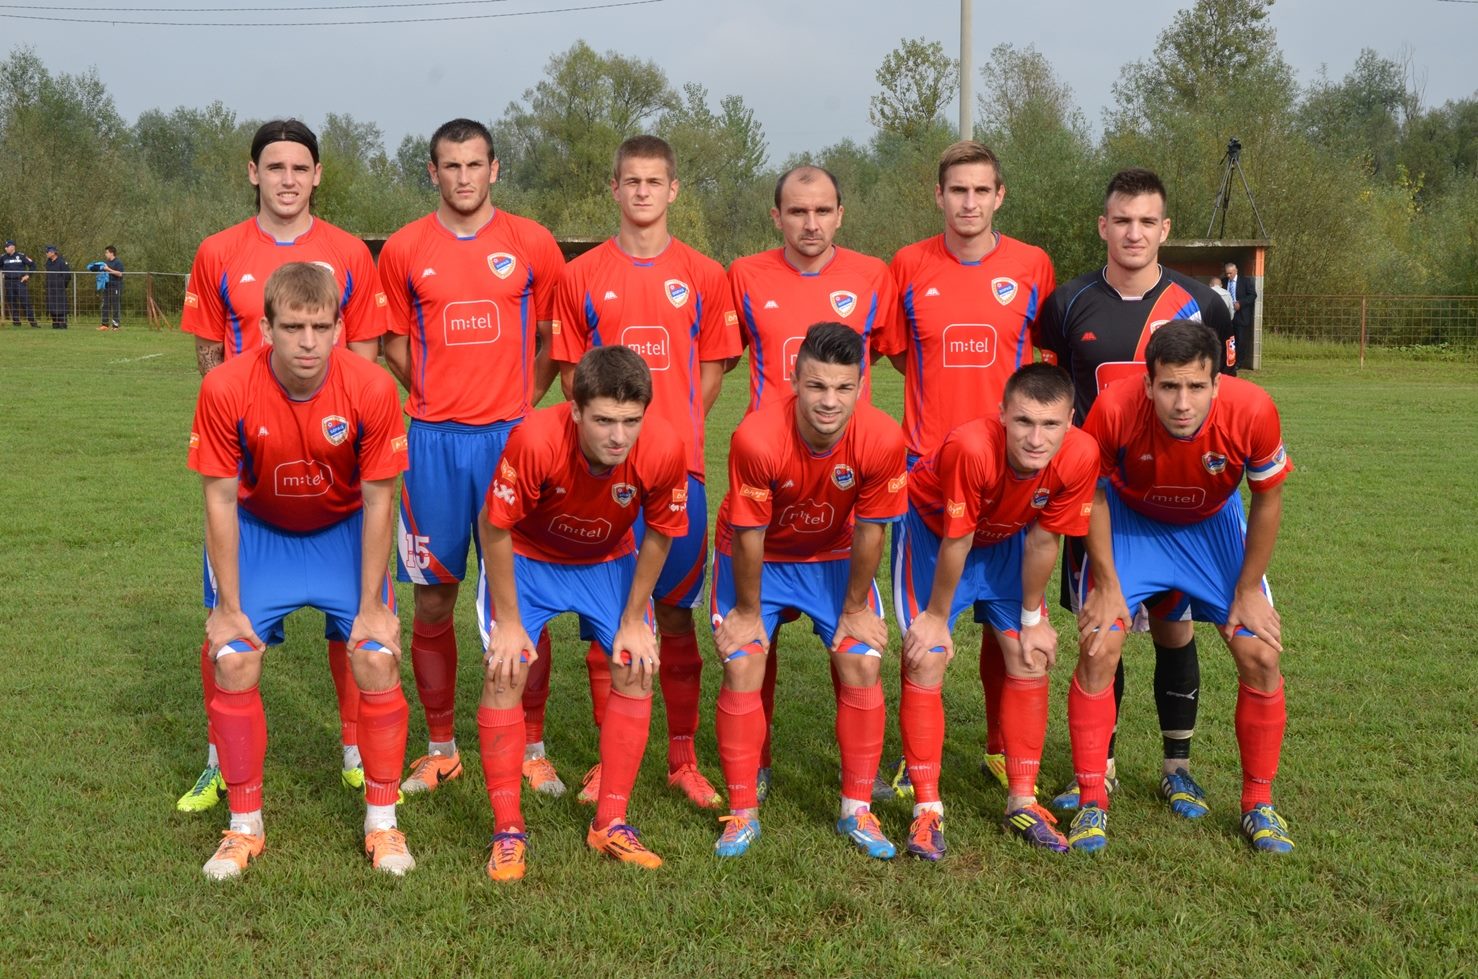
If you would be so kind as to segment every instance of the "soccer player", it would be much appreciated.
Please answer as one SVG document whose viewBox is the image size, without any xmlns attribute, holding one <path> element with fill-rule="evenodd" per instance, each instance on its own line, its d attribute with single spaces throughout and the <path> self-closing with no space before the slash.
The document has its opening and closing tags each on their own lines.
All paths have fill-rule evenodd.
<svg viewBox="0 0 1478 979">
<path fill-rule="evenodd" d="M 903 323 L 883 348 L 905 379 L 904 430 L 908 440 L 910 463 L 933 451 L 950 431 L 964 422 L 997 413 L 1006 381 L 1018 367 L 1032 361 L 1031 329 L 1056 282 L 1051 261 L 1043 250 L 993 230 L 993 218 L 1007 196 L 1002 164 L 989 148 L 970 139 L 950 145 L 940 157 L 934 198 L 944 217 L 944 232 L 902 248 L 890 264 L 902 303 Z M 1005 674 L 1003 657 L 990 628 L 982 629 L 979 666 L 986 707 L 987 739 L 981 770 L 1005 785 L 1004 755 L 999 726 L 999 699 Z M 900 759 L 895 785 L 906 795 L 905 768 Z"/>
<path fill-rule="evenodd" d="M 1055 662 L 1056 634 L 1043 610 L 1045 589 L 1057 560 L 1061 534 L 1085 534 L 1098 471 L 1094 440 L 1072 426 L 1072 386 L 1060 368 L 1041 363 L 1022 366 L 1007 382 L 997 418 L 978 418 L 954 429 L 937 450 L 911 468 L 908 509 L 899 535 L 893 579 L 896 611 L 904 635 L 900 730 L 916 800 L 907 851 L 934 862 L 946 852 L 939 784 L 945 729 L 942 687 L 946 667 L 953 655 L 952 626 L 959 612 L 972 605 L 985 611 L 1004 659 L 1006 675 L 999 707 L 1008 786 L 1004 827 L 1030 845 L 1061 853 L 1069 849 L 1052 815 L 1036 802 L 1035 784 L 1048 718 L 1048 670 Z"/>
<path fill-rule="evenodd" d="M 722 858 L 743 855 L 760 835 L 756 782 L 766 722 L 760 695 L 770 637 L 787 608 L 806 613 L 830 655 L 837 697 L 836 731 L 842 766 L 841 812 L 835 829 L 873 859 L 889 859 L 897 853 L 870 809 L 873 781 L 882 750 L 886 718 L 879 666 L 889 638 L 874 577 L 882 555 L 885 525 L 901 518 L 906 504 L 906 450 L 901 430 L 885 412 L 859 400 L 864 352 L 862 337 L 845 324 L 817 323 L 807 333 L 797 353 L 790 397 L 748 414 L 731 438 L 728 491 L 719 511 L 711 602 L 716 647 L 725 667 L 715 726 L 731 807 L 714 851 Z"/>
<path fill-rule="evenodd" d="M 587 836 L 588 846 L 615 859 L 649 869 L 662 865 L 626 821 L 627 804 L 648 739 L 653 672 L 661 667 L 650 611 L 652 591 L 673 541 L 687 533 L 687 456 L 679 437 L 658 417 L 645 417 L 653 396 L 652 376 L 640 356 L 620 345 L 589 350 L 575 367 L 571 401 L 536 411 L 510 436 L 487 495 L 480 526 L 485 573 L 479 587 L 479 609 L 486 649 L 486 676 L 478 716 L 483 768 L 496 826 L 486 873 L 496 881 L 512 881 L 524 877 L 528 837 L 519 803 L 525 727 L 522 694 L 536 652 L 529 636 L 560 612 L 575 611 L 603 648 L 609 651 L 610 695 L 600 734 L 600 773 L 597 808 Z M 645 517 L 646 535 L 638 555 L 631 530 L 639 511 Z"/>
<path fill-rule="evenodd" d="M 294 262 L 278 268 L 266 282 L 260 326 L 266 344 L 209 373 L 203 382 L 190 439 L 189 464 L 203 479 L 206 529 L 206 636 L 216 675 L 209 710 L 228 794 L 231 824 L 203 872 L 214 880 L 236 877 L 263 851 L 263 766 L 268 737 L 258 684 L 266 645 L 282 644 L 285 615 L 306 604 L 325 613 L 330 638 L 347 643 L 359 691 L 357 717 L 365 777 L 364 851 L 376 869 L 401 876 L 416 865 L 396 824 L 397 785 L 405 751 L 408 707 L 399 683 L 400 630 L 387 570 L 391 542 L 395 481 L 407 464 L 405 435 L 394 382 L 384 371 L 335 347 L 342 328 L 339 285 L 318 265 Z"/>
<path fill-rule="evenodd" d="M 269 121 L 258 128 L 252 139 L 246 174 L 256 193 L 257 214 L 203 240 L 195 255 L 184 299 L 181 328 L 194 336 L 198 369 L 203 377 L 225 361 L 256 349 L 265 344 L 259 324 L 264 313 L 264 287 L 273 270 L 289 262 L 313 262 L 330 271 L 340 291 L 337 307 L 345 323 L 338 342 L 373 362 L 378 357 L 380 336 L 384 331 L 384 297 L 370 252 L 360 239 L 312 215 L 311 202 L 322 173 L 317 138 L 309 127 L 295 119 Z M 343 785 L 356 790 L 363 788 L 364 774 L 356 731 L 359 698 L 345 643 L 329 638 L 328 659 L 340 715 Z M 180 811 L 203 811 L 214 806 L 227 790 L 220 773 L 216 738 L 207 723 L 207 763 L 194 785 L 176 802 Z M 215 670 L 208 643 L 203 643 L 199 661 L 205 704 L 212 699 Z"/>
<path fill-rule="evenodd" d="M 722 267 L 669 234 L 666 211 L 679 192 L 674 154 L 664 139 L 641 135 L 622 142 L 615 155 L 610 189 L 621 213 L 618 234 L 571 262 L 559 286 L 552 356 L 559 363 L 567 396 L 576 362 L 591 347 L 620 343 L 638 352 L 651 370 L 653 381 L 652 411 L 678 433 L 687 455 L 689 532 L 674 542 L 654 594 L 661 649 L 660 684 L 668 719 L 668 783 L 702 809 L 720 806 L 722 798 L 698 768 L 694 742 L 698 726 L 702 664 L 691 614 L 701 597 L 707 550 L 707 507 L 704 480 L 704 426 L 706 414 L 718 396 L 725 371 L 731 369 L 741 351 L 736 318 Z M 605 692 L 604 652 L 594 643 L 586 654 L 597 726 L 602 723 Z M 579 797 L 587 803 L 600 774 L 592 768 Z"/>
<path fill-rule="evenodd" d="M 1286 720 L 1283 682 L 1279 667 L 1283 633 L 1265 579 L 1281 520 L 1283 482 L 1293 468 L 1284 448 L 1277 409 L 1265 391 L 1247 381 L 1218 375 L 1223 341 L 1203 324 L 1178 319 L 1157 329 L 1145 347 L 1146 374 L 1119 380 L 1101 392 L 1083 427 L 1098 443 L 1105 486 L 1097 491 L 1087 539 L 1088 562 L 1079 626 L 1082 648 L 1069 696 L 1069 725 L 1081 806 L 1070 827 L 1069 841 L 1076 850 L 1095 851 L 1106 846 L 1108 794 L 1104 785 L 1108 745 L 1116 713 L 1110 689 L 1132 607 L 1168 591 L 1197 620 L 1216 623 L 1231 652 L 1240 678 L 1235 723 L 1243 770 L 1241 830 L 1255 849 L 1286 854 L 1294 845 L 1271 797 Z M 1245 517 L 1238 488 L 1245 473 L 1251 493 L 1250 513 Z"/>
<path fill-rule="evenodd" d="M 428 172 L 441 193 L 436 210 L 393 233 L 382 250 L 378 264 L 388 303 L 385 360 L 407 390 L 411 469 L 404 481 L 398 527 L 399 580 L 415 582 L 411 659 L 428 729 L 428 751 L 414 761 L 402 787 L 407 794 L 431 792 L 463 770 L 454 735 L 457 644 L 453 614 L 482 502 L 509 434 L 544 394 L 554 375 L 548 355 L 554 290 L 565 265 L 552 234 L 535 222 L 494 207 L 489 194 L 500 170 L 489 131 L 480 123 L 459 117 L 444 124 L 431 136 Z M 541 653 L 547 652 L 547 637 L 541 637 Z"/>
<path fill-rule="evenodd" d="M 1176 318 L 1202 321 L 1224 339 L 1230 335 L 1230 321 L 1224 304 L 1208 286 L 1158 264 L 1158 250 L 1170 232 L 1164 185 L 1152 171 L 1128 168 L 1109 180 L 1098 226 L 1108 252 L 1105 266 L 1062 285 L 1047 301 L 1033 339 L 1046 360 L 1063 366 L 1074 380 L 1074 424 L 1082 425 L 1101 390 L 1117 378 L 1142 376 L 1145 345 L 1158 325 Z M 1203 791 L 1190 775 L 1190 747 L 1196 720 L 1200 680 L 1197 650 L 1192 623 L 1150 616 L 1148 626 L 1156 651 L 1154 693 L 1164 746 L 1161 792 L 1175 814 L 1190 820 L 1207 814 Z M 1062 607 L 1074 610 L 1075 578 L 1084 556 L 1080 538 L 1070 538 L 1064 563 Z M 1051 801 L 1054 808 L 1071 811 L 1078 807 L 1077 785 L 1071 783 Z M 1110 740 L 1106 787 L 1111 793 L 1117 784 L 1114 743 Z M 1122 700 L 1123 682 L 1122 665 L 1115 681 L 1115 705 Z"/>
<path fill-rule="evenodd" d="M 742 342 L 750 351 L 750 411 L 791 397 L 794 361 L 808 325 L 826 320 L 840 322 L 859 332 L 870 355 L 864 362 L 860 398 L 868 401 L 870 365 L 878 355 L 880 343 L 895 329 L 898 311 L 895 287 L 886 265 L 878 259 L 834 245 L 843 217 L 842 195 L 834 175 L 819 166 L 801 165 L 784 172 L 777 181 L 771 217 L 783 238 L 782 247 L 734 260 L 728 271 L 735 308 L 739 312 Z M 758 794 L 762 804 L 771 784 L 771 743 L 769 727 L 773 712 L 779 632 L 771 637 L 762 692 L 767 728 L 758 778 Z"/>
</svg>

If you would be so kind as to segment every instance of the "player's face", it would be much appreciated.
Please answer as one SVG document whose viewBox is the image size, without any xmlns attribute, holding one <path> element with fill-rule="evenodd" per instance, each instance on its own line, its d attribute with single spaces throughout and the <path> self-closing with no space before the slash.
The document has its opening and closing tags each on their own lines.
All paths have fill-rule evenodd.
<svg viewBox="0 0 1478 979">
<path fill-rule="evenodd" d="M 16 250 L 16 246 L 12 245 L 6 245 L 4 248 L 5 253 L 8 255 L 13 255 Z"/>
<path fill-rule="evenodd" d="M 659 158 L 627 157 L 622 162 L 618 176 L 612 183 L 612 194 L 620 209 L 623 224 L 638 228 L 652 227 L 665 220 L 668 207 L 678 194 L 678 181 L 671 176 L 664 160 Z"/>
<path fill-rule="evenodd" d="M 259 190 L 259 209 L 282 221 L 289 221 L 300 217 L 309 207 L 313 190 L 319 185 L 321 178 L 321 165 L 313 161 L 311 151 L 301 143 L 280 139 L 264 147 L 257 161 L 247 163 L 250 182 Z"/>
<path fill-rule="evenodd" d="M 330 355 L 343 325 L 338 310 L 332 307 L 311 309 L 293 306 L 276 311 L 275 321 L 261 320 L 264 337 L 272 348 L 271 361 L 275 373 L 286 386 L 299 389 L 316 386 L 327 370 Z"/>
<path fill-rule="evenodd" d="M 1219 386 L 1219 375 L 1213 378 L 1211 361 L 1207 360 L 1179 365 L 1161 363 L 1157 365 L 1153 377 L 1146 375 L 1144 382 L 1146 391 L 1153 403 L 1156 414 L 1163 426 L 1173 435 L 1179 438 L 1189 438 L 1199 430 L 1209 414 Z"/>
<path fill-rule="evenodd" d="M 1157 263 L 1159 247 L 1169 235 L 1170 221 L 1165 215 L 1165 201 L 1156 193 L 1147 193 L 1133 196 L 1115 194 L 1109 197 L 1103 214 L 1099 219 L 1099 235 L 1107 243 L 1109 264 L 1125 271 L 1137 271 Z"/>
<path fill-rule="evenodd" d="M 1005 189 L 999 180 L 994 166 L 989 163 L 967 163 L 954 165 L 946 171 L 944 183 L 936 187 L 936 202 L 943 213 L 947 228 L 959 237 L 970 238 L 991 232 L 993 217 L 1004 201 Z"/>
<path fill-rule="evenodd" d="M 577 425 L 582 452 L 591 465 L 603 470 L 623 463 L 633 447 L 641 429 L 646 407 L 638 402 L 622 402 L 606 397 L 593 398 L 584 408 L 576 404 L 572 409 L 572 417 Z"/>
<path fill-rule="evenodd" d="M 476 136 L 464 142 L 440 141 L 436 148 L 436 161 L 428 163 L 428 172 L 447 207 L 459 214 L 472 216 L 487 205 L 491 185 L 496 181 L 499 168 L 497 159 L 493 159 L 489 145 L 483 138 Z"/>
<path fill-rule="evenodd" d="M 809 258 L 815 258 L 828 253 L 833 246 L 835 236 L 842 223 L 843 209 L 837 200 L 836 192 L 829 180 L 822 177 L 803 183 L 793 178 L 787 181 L 782 189 L 780 206 L 770 212 L 776 228 L 782 233 L 787 248 L 797 254 Z"/>
<path fill-rule="evenodd" d="M 855 409 L 860 389 L 860 367 L 856 365 L 839 365 L 819 362 L 808 357 L 797 362 L 793 383 L 797 396 L 797 421 L 803 437 L 812 446 L 831 444 L 839 439 Z"/>
<path fill-rule="evenodd" d="M 1045 469 L 1060 448 L 1071 425 L 1073 407 L 1071 399 L 1064 398 L 1049 404 L 1044 404 L 1015 392 L 1012 397 L 1001 405 L 1000 418 L 1006 432 L 1006 447 L 1008 464 L 1017 472 L 1023 474 L 1038 472 Z"/>
</svg>

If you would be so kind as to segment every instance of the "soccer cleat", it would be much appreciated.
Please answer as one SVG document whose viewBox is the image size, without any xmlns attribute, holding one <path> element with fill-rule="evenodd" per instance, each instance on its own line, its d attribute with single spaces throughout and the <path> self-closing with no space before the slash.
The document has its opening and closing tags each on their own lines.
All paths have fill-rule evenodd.
<svg viewBox="0 0 1478 979">
<path fill-rule="evenodd" d="M 416 862 L 408 850 L 403 832 L 393 826 L 365 834 L 364 850 L 374 869 L 397 876 L 402 876 L 415 868 Z"/>
<path fill-rule="evenodd" d="M 1106 847 L 1107 811 L 1095 805 L 1090 805 L 1079 810 L 1071 822 L 1067 841 L 1071 849 L 1081 852 L 1097 852 Z"/>
<path fill-rule="evenodd" d="M 1295 845 L 1289 836 L 1286 821 L 1276 812 L 1272 803 L 1262 803 L 1242 814 L 1241 829 L 1243 834 L 1253 848 L 1265 852 L 1284 854 L 1292 851 Z"/>
<path fill-rule="evenodd" d="M 724 824 L 724 828 L 714 847 L 715 853 L 718 857 L 735 857 L 743 855 L 749 848 L 751 844 L 760 838 L 761 830 L 759 819 L 756 814 L 746 815 L 736 813 L 719 817 L 719 821 Z"/>
<path fill-rule="evenodd" d="M 851 816 L 840 818 L 835 825 L 838 833 L 851 839 L 854 844 L 871 858 L 885 860 L 896 856 L 896 848 L 884 835 L 877 819 L 868 808 L 864 807 Z"/>
<path fill-rule="evenodd" d="M 341 769 L 341 782 L 345 788 L 353 790 L 363 790 L 365 782 L 365 774 L 362 766 Z"/>
<path fill-rule="evenodd" d="M 1066 853 L 1069 849 L 1068 840 L 1056 829 L 1057 819 L 1039 804 L 1034 803 L 1006 814 L 1003 824 L 1004 829 L 1030 846 L 1056 853 Z"/>
<path fill-rule="evenodd" d="M 942 813 L 932 810 L 926 810 L 914 819 L 911 825 L 906 850 L 911 855 L 932 862 L 939 861 L 948 849 L 942 831 Z"/>
<path fill-rule="evenodd" d="M 1160 785 L 1160 794 L 1166 801 L 1174 814 L 1188 820 L 1198 819 L 1208 814 L 1209 808 L 1205 801 L 1204 792 L 1185 768 L 1177 768 L 1174 773 L 1163 775 Z"/>
<path fill-rule="evenodd" d="M 527 837 L 525 832 L 507 831 L 495 833 L 491 839 L 489 856 L 486 866 L 487 877 L 496 882 L 511 882 L 520 880 L 526 875 Z"/>
<path fill-rule="evenodd" d="M 906 759 L 901 755 L 890 779 L 881 769 L 875 776 L 872 791 L 872 801 L 882 801 L 894 798 L 910 799 L 914 797 L 914 791 L 908 771 Z"/>
<path fill-rule="evenodd" d="M 444 782 L 458 777 L 463 771 L 459 752 L 449 756 L 436 753 L 421 756 L 412 763 L 410 775 L 401 783 L 401 790 L 407 795 L 431 793 Z"/>
<path fill-rule="evenodd" d="M 201 773 L 193 787 L 178 799 L 176 806 L 177 810 L 185 812 L 202 812 L 214 807 L 227 793 L 227 788 L 218 766 L 208 765 Z"/>
<path fill-rule="evenodd" d="M 683 793 L 694 805 L 704 809 L 716 808 L 722 805 L 723 799 L 710 782 L 701 773 L 695 764 L 687 763 L 667 775 L 669 786 Z"/>
<path fill-rule="evenodd" d="M 264 835 L 254 835 L 228 830 L 223 831 L 223 838 L 212 858 L 203 865 L 202 870 L 206 877 L 215 880 L 227 880 L 239 877 L 250 863 L 264 851 Z"/>
<path fill-rule="evenodd" d="M 544 756 L 525 760 L 522 765 L 522 775 L 527 779 L 532 790 L 539 793 L 556 797 L 564 796 L 567 787 L 559 777 L 553 764 Z"/>
<path fill-rule="evenodd" d="M 598 801 L 601 769 L 601 764 L 598 762 L 589 769 L 582 779 L 582 787 L 577 796 L 577 801 L 582 804 L 593 805 Z"/>
<path fill-rule="evenodd" d="M 632 864 L 647 869 L 656 869 L 662 865 L 662 859 L 643 845 L 635 828 L 627 824 L 617 822 L 599 830 L 592 824 L 587 834 L 587 843 L 592 849 L 620 862 Z"/>
<path fill-rule="evenodd" d="M 979 769 L 981 773 L 996 782 L 1009 793 L 1009 780 L 1006 769 L 1006 758 L 1004 753 L 994 753 L 986 752 L 983 756 Z M 1040 795 L 1040 787 L 1034 783 L 1032 791 L 1033 795 Z"/>
<path fill-rule="evenodd" d="M 756 792 L 758 804 L 763 805 L 767 799 L 771 789 L 773 780 L 772 769 L 768 767 L 763 767 L 757 770 L 756 783 Z"/>
<path fill-rule="evenodd" d="M 1063 791 L 1053 798 L 1051 807 L 1060 811 L 1072 811 L 1080 808 L 1080 791 L 1075 777 L 1065 787 Z M 1111 794 L 1116 791 L 1119 786 L 1119 781 L 1116 776 L 1116 769 L 1115 764 L 1111 759 L 1106 770 L 1104 784 L 1106 793 Z"/>
</svg>

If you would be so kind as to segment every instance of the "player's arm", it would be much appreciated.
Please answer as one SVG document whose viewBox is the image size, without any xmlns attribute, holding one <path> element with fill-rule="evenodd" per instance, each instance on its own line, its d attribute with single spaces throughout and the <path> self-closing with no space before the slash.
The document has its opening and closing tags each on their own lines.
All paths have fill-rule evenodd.
<svg viewBox="0 0 1478 979">
<path fill-rule="evenodd" d="M 195 349 L 199 373 L 203 377 L 216 367 L 220 366 L 225 361 L 224 342 L 219 340 L 209 340 L 203 337 L 195 336 Z"/>
<path fill-rule="evenodd" d="M 410 347 L 408 335 L 391 332 L 383 335 L 383 351 L 386 363 L 391 373 L 406 391 L 410 391 Z"/>
<path fill-rule="evenodd" d="M 561 373 L 552 358 L 552 320 L 539 320 L 536 325 L 536 348 L 534 378 L 534 387 L 531 403 L 535 407 L 542 401 L 557 373 Z M 562 390 L 566 386 L 562 380 Z"/>
<path fill-rule="evenodd" d="M 841 613 L 832 646 L 832 652 L 839 651 L 844 637 L 850 637 L 866 644 L 882 654 L 888 646 L 887 626 L 879 614 L 874 612 L 869 601 L 883 550 L 886 523 L 858 518 L 854 527 L 849 566 L 849 575 Z"/>
<path fill-rule="evenodd" d="M 700 362 L 700 389 L 705 416 L 710 412 L 720 393 L 724 375 L 737 362 L 737 358 Z"/>
<path fill-rule="evenodd" d="M 649 527 L 639 550 L 630 590 L 614 638 L 613 663 L 628 669 L 639 678 L 642 690 L 650 690 L 654 673 L 659 666 L 658 646 L 653 629 L 646 617 L 653 590 L 671 549 L 672 538 Z"/>
<path fill-rule="evenodd" d="M 532 662 L 537 656 L 534 646 L 521 622 L 514 566 L 514 554 L 511 531 L 490 524 L 485 506 L 479 517 L 479 531 L 490 598 L 496 617 L 485 656 L 489 678 L 495 680 L 498 690 L 503 691 L 511 686 L 516 669 L 520 661 Z"/>
<path fill-rule="evenodd" d="M 973 532 L 941 540 L 936 560 L 935 573 L 927 605 L 914 619 L 904 637 L 902 656 L 908 666 L 917 666 L 931 650 L 943 648 L 947 664 L 954 656 L 954 646 L 948 623 L 950 609 L 968 556 L 973 546 Z"/>
<path fill-rule="evenodd" d="M 264 645 L 241 608 L 240 592 L 239 545 L 239 525 L 237 509 L 238 478 L 233 477 L 203 477 L 205 512 L 205 546 L 215 584 L 215 605 L 206 619 L 206 635 L 213 655 L 228 642 L 244 638 L 254 649 L 261 650 Z"/>
<path fill-rule="evenodd" d="M 1222 631 L 1229 637 L 1240 626 L 1281 652 L 1281 619 L 1262 589 L 1262 581 L 1272 556 L 1281 522 L 1282 504 L 1282 485 L 1278 484 L 1265 491 L 1252 493 L 1245 540 L 1244 561 L 1236 584 L 1227 624 Z"/>
<path fill-rule="evenodd" d="M 385 647 L 398 657 L 401 653 L 400 620 L 382 598 L 389 556 L 393 540 L 395 479 L 362 480 L 363 514 L 360 578 L 360 605 L 351 629 L 349 648 L 354 649 L 366 641 L 374 641 Z"/>
<path fill-rule="evenodd" d="M 363 340 L 347 341 L 347 349 L 372 363 L 377 362 L 380 354 L 381 341 L 378 337 L 372 340 Z"/>
<path fill-rule="evenodd" d="M 1085 544 L 1094 584 L 1085 599 L 1078 615 L 1078 625 L 1082 650 L 1089 656 L 1095 655 L 1102 649 L 1109 631 L 1117 620 L 1126 631 L 1133 618 L 1125 602 L 1114 564 L 1110 522 L 1105 489 L 1099 487 L 1095 492 L 1092 512 Z"/>
<path fill-rule="evenodd" d="M 889 361 L 895 369 L 901 375 L 906 375 L 906 353 L 888 354 L 887 356 Z"/>
<path fill-rule="evenodd" d="M 758 641 L 762 649 L 768 650 L 769 638 L 763 626 L 760 607 L 764 547 L 766 527 L 744 528 L 735 527 L 733 533 L 731 551 L 735 593 L 735 605 L 724 618 L 715 633 L 715 643 L 720 659 L 725 659 L 747 644 Z"/>
<path fill-rule="evenodd" d="M 1046 614 L 1042 612 L 1047 584 L 1058 559 L 1060 536 L 1034 522 L 1025 534 L 1022 562 L 1022 616 L 1019 638 L 1024 660 L 1028 666 L 1049 669 L 1055 665 L 1057 635 Z M 1036 660 L 1039 654 L 1042 658 L 1040 663 Z"/>
</svg>

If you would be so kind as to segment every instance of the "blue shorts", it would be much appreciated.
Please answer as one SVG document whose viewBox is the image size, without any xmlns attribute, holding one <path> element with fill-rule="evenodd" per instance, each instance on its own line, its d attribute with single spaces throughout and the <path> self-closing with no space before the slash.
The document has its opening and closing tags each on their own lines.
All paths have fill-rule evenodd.
<svg viewBox="0 0 1478 979">
<path fill-rule="evenodd" d="M 1172 593 L 1150 607 L 1153 617 L 1165 619 L 1190 619 L 1225 625 L 1244 559 L 1246 524 L 1240 497 L 1234 494 L 1215 515 L 1191 524 L 1171 524 L 1146 517 L 1129 508 L 1111 485 L 1107 489 L 1115 566 L 1125 602 L 1132 609 L 1162 593 Z M 1091 574 L 1082 574 L 1081 593 L 1091 587 Z M 1261 586 L 1272 602 L 1265 577 Z M 1238 634 L 1252 635 L 1239 628 Z"/>
<path fill-rule="evenodd" d="M 705 485 L 690 473 L 687 477 L 687 512 L 689 527 L 687 535 L 672 540 L 671 549 L 654 588 L 653 599 L 655 603 L 682 609 L 691 609 L 699 605 L 703 590 L 704 576 L 708 558 L 708 516 Z M 638 515 L 633 531 L 638 548 L 644 538 L 645 530 L 644 516 Z"/>
<path fill-rule="evenodd" d="M 582 634 L 596 639 L 609 656 L 630 591 L 636 564 L 636 554 L 592 564 L 557 564 L 514 554 L 514 571 L 521 623 L 530 637 L 537 637 L 551 619 L 562 613 L 575 612 L 579 617 Z M 484 650 L 488 647 L 494 622 L 491 597 L 485 573 L 479 570 L 477 613 Z M 653 621 L 649 604 L 645 619 L 650 625 Z"/>
<path fill-rule="evenodd" d="M 495 468 L 505 448 L 509 433 L 522 419 L 475 427 L 454 422 L 430 423 L 412 419 L 408 433 L 409 470 L 404 474 L 398 529 L 398 580 L 420 584 L 443 584 L 461 581 L 466 575 L 468 546 L 478 546 L 477 523 Z"/>
<path fill-rule="evenodd" d="M 850 559 L 815 562 L 763 562 L 761 578 L 761 616 L 766 638 L 773 635 L 785 612 L 793 609 L 812 618 L 814 632 L 828 649 L 834 640 L 838 620 L 841 614 L 850 575 Z M 732 556 L 716 552 L 710 594 L 711 621 L 715 631 L 736 603 Z M 842 652 L 861 655 L 881 656 L 881 652 L 857 641 L 843 648 Z M 869 590 L 868 603 L 875 613 L 882 615 L 881 597 L 875 581 Z M 726 658 L 732 660 L 751 654 L 751 647 L 744 647 Z"/>
<path fill-rule="evenodd" d="M 1015 636 L 1019 631 L 1022 602 L 1021 577 L 1024 531 L 1019 531 L 1011 537 L 988 547 L 973 547 L 967 556 L 959 584 L 950 603 L 948 623 L 951 630 L 960 612 L 974 604 L 977 622 L 988 623 L 999 632 Z M 900 629 L 906 632 L 915 617 L 929 602 L 941 539 L 929 529 L 911 501 L 895 535 L 893 582 L 896 614 Z"/>
<path fill-rule="evenodd" d="M 238 574 L 241 606 L 258 636 L 268 645 L 279 645 L 284 641 L 283 619 L 297 609 L 310 605 L 326 614 L 325 638 L 347 642 L 359 610 L 363 517 L 362 511 L 329 527 L 314 532 L 296 533 L 276 528 L 239 509 Z M 212 610 L 216 605 L 216 579 L 207 557 L 204 563 L 204 606 Z M 395 611 L 395 597 L 387 571 L 382 588 L 382 600 Z"/>
</svg>

